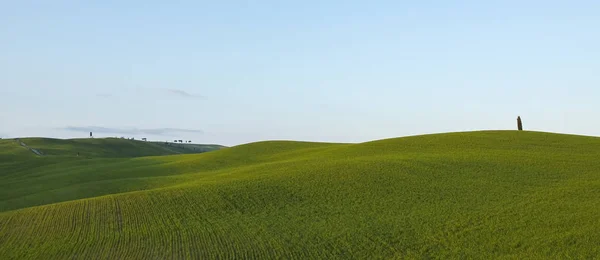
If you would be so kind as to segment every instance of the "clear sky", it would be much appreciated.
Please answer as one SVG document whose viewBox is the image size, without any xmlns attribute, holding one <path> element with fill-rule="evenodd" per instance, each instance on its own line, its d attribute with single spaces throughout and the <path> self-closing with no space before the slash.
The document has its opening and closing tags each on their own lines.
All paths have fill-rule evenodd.
<svg viewBox="0 0 600 260">
<path fill-rule="evenodd" d="M 196 142 L 232 145 L 263 140 L 283 139 L 340 142 L 358 142 L 409 135 L 440 132 L 516 128 L 516 116 L 521 115 L 526 129 L 600 136 L 600 1 L 511 0 L 493 1 L 351 1 L 347 0 L 257 1 L 41 1 L 0 1 L 0 137 L 34 136 L 57 137 L 85 137 L 91 129 L 98 136 L 123 136 L 161 140 L 184 139 Z"/>
</svg>

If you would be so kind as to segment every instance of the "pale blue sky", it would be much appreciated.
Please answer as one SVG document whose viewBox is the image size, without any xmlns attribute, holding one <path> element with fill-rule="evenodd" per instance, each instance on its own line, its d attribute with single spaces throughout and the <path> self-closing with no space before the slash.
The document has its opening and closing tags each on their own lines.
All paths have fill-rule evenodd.
<svg viewBox="0 0 600 260">
<path fill-rule="evenodd" d="M 513 0 L 491 1 L 272 1 L 0 1 L 0 137 L 32 136 L 65 137 L 84 137 L 87 129 L 95 129 L 97 136 L 131 136 L 165 140 L 174 138 L 229 145 L 265 140 L 282 139 L 341 142 L 355 142 L 417 134 L 453 131 L 515 128 L 517 115 L 522 115 L 526 129 L 600 136 L 600 1 L 519 1 Z"/>
</svg>

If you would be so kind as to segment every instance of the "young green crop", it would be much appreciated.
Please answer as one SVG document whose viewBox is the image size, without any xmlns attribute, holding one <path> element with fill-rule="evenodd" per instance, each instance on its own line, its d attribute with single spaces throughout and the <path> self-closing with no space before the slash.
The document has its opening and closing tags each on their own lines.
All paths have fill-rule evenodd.
<svg viewBox="0 0 600 260">
<path fill-rule="evenodd" d="M 302 259 L 451 258 L 593 258 L 599 254 L 600 224 L 596 219 L 600 211 L 600 138 L 517 131 L 493 131 L 419 136 L 356 144 L 335 144 L 284 142 L 266 142 L 246 145 L 198 155 L 80 160 L 75 158 L 48 158 L 25 159 L 20 163 L 0 161 L 0 211 L 0 259 L 54 259 L 58 258 L 141 259 L 287 258 Z M 25 167 L 32 160 L 44 162 Z"/>
</svg>

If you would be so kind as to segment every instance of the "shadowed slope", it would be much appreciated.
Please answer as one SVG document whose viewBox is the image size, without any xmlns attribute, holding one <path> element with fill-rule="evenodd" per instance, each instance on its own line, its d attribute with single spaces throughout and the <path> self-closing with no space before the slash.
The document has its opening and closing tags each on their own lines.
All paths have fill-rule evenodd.
<svg viewBox="0 0 600 260">
<path fill-rule="evenodd" d="M 4 170 L 0 177 L 0 211 L 8 210 L 117 193 L 164 187 L 200 179 L 206 176 L 222 173 L 239 166 L 247 166 L 268 162 L 276 162 L 278 157 L 285 159 L 291 158 L 295 155 L 301 155 L 339 145 L 333 144 L 305 143 L 297 142 L 264 142 L 239 146 L 234 149 L 228 149 L 197 155 L 160 156 L 150 157 L 105 159 L 55 158 L 47 157 L 24 161 L 19 164 L 0 165 L 0 169 Z"/>
</svg>

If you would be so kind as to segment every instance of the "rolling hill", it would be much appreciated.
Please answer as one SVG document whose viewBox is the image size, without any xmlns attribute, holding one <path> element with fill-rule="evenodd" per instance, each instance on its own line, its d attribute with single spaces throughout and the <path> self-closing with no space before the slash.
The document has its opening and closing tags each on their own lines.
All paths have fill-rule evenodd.
<svg viewBox="0 0 600 260">
<path fill-rule="evenodd" d="M 126 142 L 109 147 L 87 143 L 51 144 L 47 141 L 23 140 L 28 145 L 44 152 L 50 156 L 38 156 L 5 140 L 0 140 L 0 259 L 273 259 L 482 258 L 544 259 L 551 258 L 593 258 L 600 254 L 600 159 L 600 138 L 535 132 L 499 131 L 484 131 L 417 136 L 377 141 L 359 144 L 342 144 L 277 141 L 248 144 L 201 154 L 180 154 L 157 147 L 132 148 Z M 72 156 L 76 150 L 85 156 Z"/>
<path fill-rule="evenodd" d="M 114 138 L 80 139 L 62 139 L 40 138 L 22 138 L 20 139 L 6 139 L 0 140 L 0 147 L 2 147 L 4 152 L 0 153 L 0 156 L 7 156 L 19 154 L 33 157 L 37 155 L 48 156 L 65 156 L 74 157 L 78 155 L 88 158 L 117 158 L 136 157 L 199 153 L 219 150 L 225 147 L 218 145 L 186 144 L 159 142 L 148 142 Z M 39 153 L 29 153 L 20 148 L 27 148 L 39 151 Z"/>
</svg>

